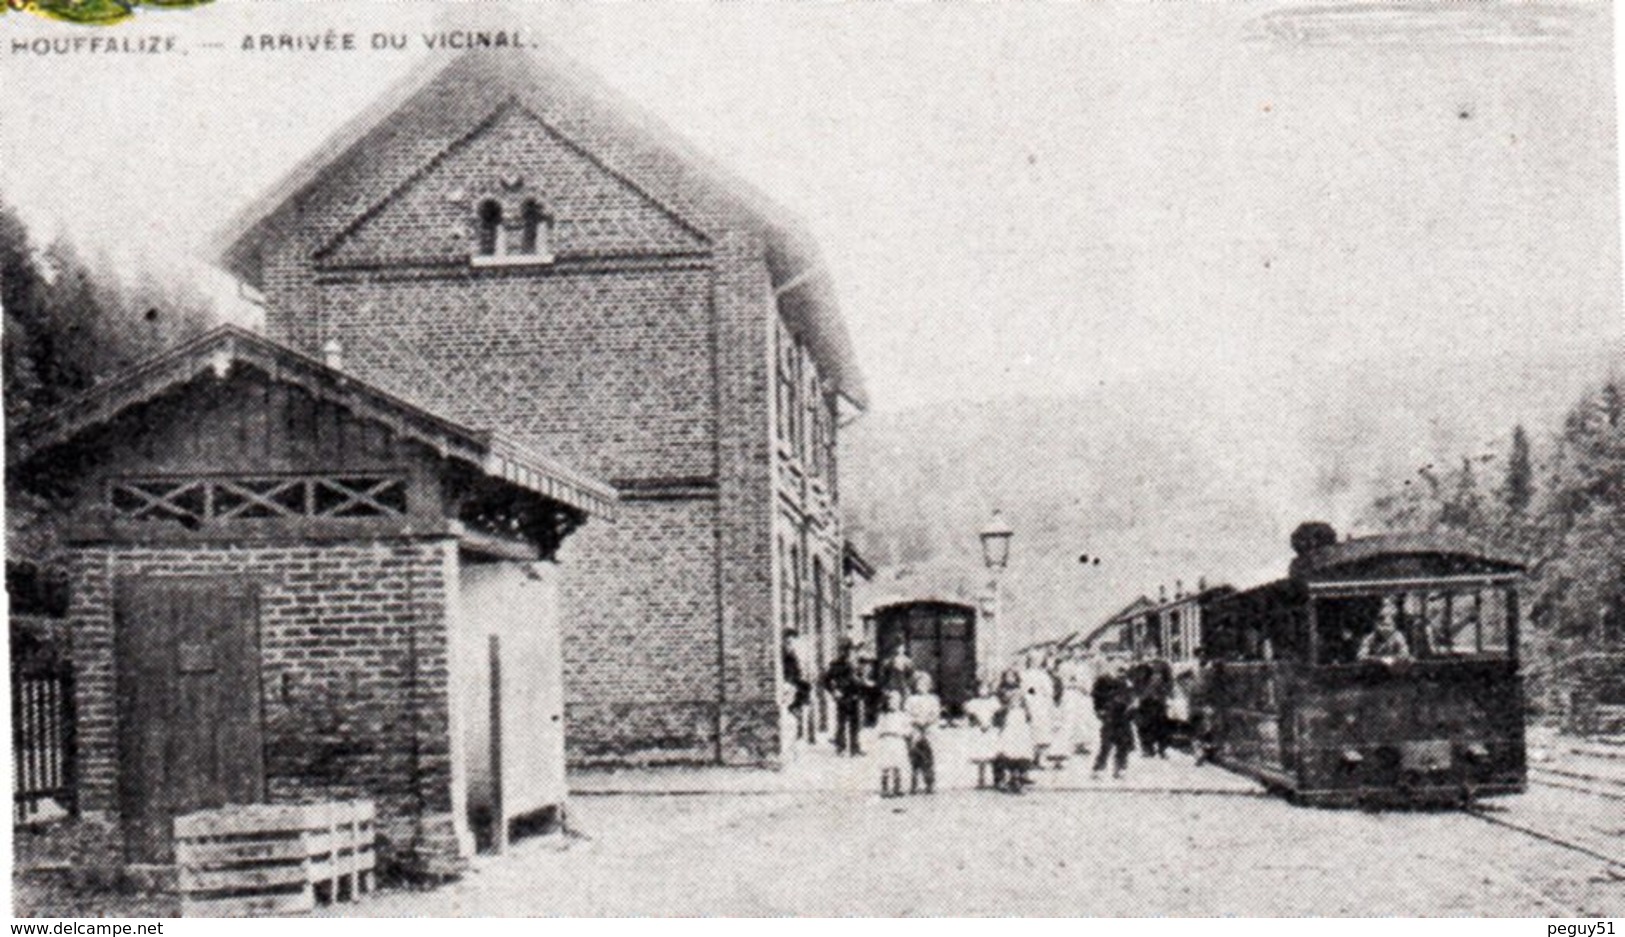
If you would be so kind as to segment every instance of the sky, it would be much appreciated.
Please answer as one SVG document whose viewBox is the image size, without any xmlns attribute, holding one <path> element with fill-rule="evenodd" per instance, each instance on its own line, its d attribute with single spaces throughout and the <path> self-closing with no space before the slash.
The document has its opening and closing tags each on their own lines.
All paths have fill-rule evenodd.
<svg viewBox="0 0 1625 937">
<path fill-rule="evenodd" d="M 6 167 L 0 189 L 41 230 L 163 266 L 206 260 L 222 223 L 406 70 L 425 67 L 420 35 L 476 16 L 481 25 L 515 25 L 547 38 L 808 221 L 826 253 L 876 408 L 890 410 L 965 398 L 1064 395 L 1149 373 L 1186 374 L 1213 394 L 1245 400 L 1260 378 L 1340 362 L 1589 347 L 1621 337 L 1611 18 L 1607 3 L 1552 4 L 1487 0 L 1417 12 L 1414 3 L 1157 3 L 942 5 L 563 4 L 474 9 L 466 4 L 222 0 L 195 11 L 145 11 L 119 35 L 178 35 L 185 54 L 18 54 L 11 40 L 87 32 L 13 13 L 1 19 L 0 145 Z M 332 31 L 410 33 L 404 52 L 241 52 L 244 35 Z"/>
</svg>

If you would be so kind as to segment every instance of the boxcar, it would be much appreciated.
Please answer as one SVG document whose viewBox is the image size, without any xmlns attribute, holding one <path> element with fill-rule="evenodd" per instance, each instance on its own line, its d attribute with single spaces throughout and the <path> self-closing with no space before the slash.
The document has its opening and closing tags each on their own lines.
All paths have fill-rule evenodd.
<svg viewBox="0 0 1625 937">
<path fill-rule="evenodd" d="M 1207 611 L 1201 700 L 1210 752 L 1216 761 L 1300 802 L 1325 805 L 1450 803 L 1522 791 L 1525 786 L 1524 711 L 1518 648 L 1518 594 L 1522 565 L 1450 536 L 1383 535 L 1334 543 L 1300 553 L 1286 578 L 1216 600 Z"/>
<path fill-rule="evenodd" d="M 962 714 L 964 703 L 977 694 L 977 616 L 974 607 L 945 601 L 917 600 L 884 606 L 871 613 L 874 644 L 881 660 L 888 658 L 901 643 L 905 646 L 917 670 L 930 674 L 945 713 L 953 718 Z"/>
</svg>

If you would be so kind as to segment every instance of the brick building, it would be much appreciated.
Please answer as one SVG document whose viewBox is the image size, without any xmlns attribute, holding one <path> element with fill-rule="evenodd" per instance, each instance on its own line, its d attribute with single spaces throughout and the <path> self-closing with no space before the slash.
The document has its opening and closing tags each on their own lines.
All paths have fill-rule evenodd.
<svg viewBox="0 0 1625 937">
<path fill-rule="evenodd" d="M 614 492 L 496 433 L 473 429 L 410 405 L 335 368 L 238 328 L 224 327 L 124 373 L 105 378 L 86 394 L 24 428 L 12 482 L 53 501 L 68 571 L 65 623 L 71 646 L 76 719 L 73 790 L 80 818 L 67 834 L 85 843 L 84 865 L 167 864 L 173 857 L 169 823 L 177 813 L 224 804 L 366 798 L 377 804 L 385 865 L 453 872 L 481 839 L 498 846 L 514 824 L 558 808 L 565 796 L 558 565 L 546 561 L 589 514 L 602 519 L 613 505 Z"/>
<path fill-rule="evenodd" d="M 564 549 L 569 750 L 574 763 L 688 761 L 772 763 L 781 744 L 780 633 L 790 626 L 802 633 L 806 667 L 821 666 L 842 628 L 842 541 L 837 500 L 836 427 L 865 404 L 864 390 L 826 271 L 801 224 L 554 51 L 479 50 L 413 77 L 356 118 L 240 216 L 223 238 L 222 265 L 264 294 L 270 335 L 308 353 L 341 348 L 347 367 L 367 380 L 460 421 L 494 427 L 611 483 L 623 497 L 615 523 L 589 526 Z"/>
</svg>

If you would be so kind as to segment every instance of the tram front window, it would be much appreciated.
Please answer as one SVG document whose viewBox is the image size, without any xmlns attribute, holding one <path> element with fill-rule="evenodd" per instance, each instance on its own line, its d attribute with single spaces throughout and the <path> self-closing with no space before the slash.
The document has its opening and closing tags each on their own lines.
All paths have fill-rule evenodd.
<svg viewBox="0 0 1625 937">
<path fill-rule="evenodd" d="M 1499 589 L 1484 589 L 1475 591 L 1438 594 L 1418 598 L 1418 620 L 1425 628 L 1430 656 L 1492 655 L 1508 653 L 1511 625 L 1510 612 L 1512 601 L 1509 591 Z"/>
<path fill-rule="evenodd" d="M 1355 661 L 1368 656 L 1430 659 L 1504 655 L 1510 651 L 1515 599 L 1510 589 L 1490 587 L 1476 590 L 1446 590 L 1384 595 L 1368 595 L 1322 599 L 1317 606 L 1319 629 L 1320 662 L 1326 664 Z M 1403 655 L 1362 654 L 1362 650 L 1380 642 L 1398 648 L 1399 642 L 1373 638 L 1380 619 L 1393 621 L 1406 649 Z"/>
</svg>

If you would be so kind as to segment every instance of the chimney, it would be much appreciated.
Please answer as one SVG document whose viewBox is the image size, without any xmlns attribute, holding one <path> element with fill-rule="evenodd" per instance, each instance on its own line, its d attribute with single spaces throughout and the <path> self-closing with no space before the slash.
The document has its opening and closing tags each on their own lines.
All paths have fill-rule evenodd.
<svg viewBox="0 0 1625 937">
<path fill-rule="evenodd" d="M 337 338 L 330 338 L 323 346 L 323 356 L 324 362 L 327 366 L 336 370 L 343 370 L 343 345 Z"/>
<path fill-rule="evenodd" d="M 1165 584 L 1159 585 L 1159 602 L 1167 602 L 1167 589 Z"/>
<path fill-rule="evenodd" d="M 1182 580 L 1176 580 L 1175 591 L 1175 599 L 1184 598 L 1183 584 Z"/>
<path fill-rule="evenodd" d="M 1198 593 L 1205 592 L 1207 588 L 1205 576 L 1199 576 L 1196 587 Z"/>
</svg>

